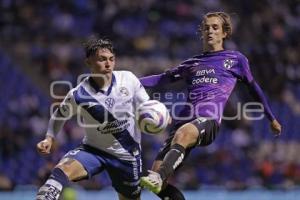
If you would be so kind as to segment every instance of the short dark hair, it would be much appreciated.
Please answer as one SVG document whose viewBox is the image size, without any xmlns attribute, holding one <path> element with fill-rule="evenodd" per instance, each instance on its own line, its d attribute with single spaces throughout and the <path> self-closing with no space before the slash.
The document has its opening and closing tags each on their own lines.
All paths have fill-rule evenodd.
<svg viewBox="0 0 300 200">
<path fill-rule="evenodd" d="M 112 53 L 114 53 L 114 49 L 112 43 L 109 39 L 100 39 L 102 38 L 91 37 L 85 44 L 84 42 L 84 46 L 86 57 L 87 58 L 91 56 L 95 55 L 96 51 L 99 49 L 107 49 Z"/>
</svg>

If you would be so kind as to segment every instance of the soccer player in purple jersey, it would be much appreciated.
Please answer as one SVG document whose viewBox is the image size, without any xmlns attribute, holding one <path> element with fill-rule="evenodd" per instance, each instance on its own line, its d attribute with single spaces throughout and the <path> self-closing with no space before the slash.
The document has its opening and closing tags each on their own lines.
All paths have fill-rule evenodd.
<svg viewBox="0 0 300 200">
<path fill-rule="evenodd" d="M 184 80 L 189 94 L 187 101 L 191 106 L 188 106 L 181 112 L 180 117 L 186 117 L 190 116 L 190 120 L 183 120 L 175 125 L 175 130 L 166 141 L 163 147 L 158 154 L 152 168 L 147 176 L 141 178 L 141 185 L 158 195 L 162 199 L 166 198 L 180 200 L 185 198 L 177 188 L 168 184 L 167 180 L 182 162 L 185 157 L 189 154 L 190 150 L 198 146 L 206 146 L 210 144 L 215 140 L 219 127 L 223 113 L 224 108 L 229 97 L 238 79 L 246 84 L 256 100 L 263 104 L 266 117 L 270 120 L 271 128 L 275 136 L 281 135 L 281 126 L 274 116 L 261 89 L 252 76 L 247 59 L 243 54 L 237 51 L 227 50 L 224 49 L 224 40 L 230 37 L 232 33 L 232 26 L 230 17 L 227 13 L 221 12 L 212 12 L 205 15 L 199 29 L 202 33 L 203 53 L 185 61 L 178 66 L 162 74 L 141 78 L 142 84 L 146 87 L 153 87 L 159 84 L 166 84 L 170 82 L 182 79 Z"/>
</svg>

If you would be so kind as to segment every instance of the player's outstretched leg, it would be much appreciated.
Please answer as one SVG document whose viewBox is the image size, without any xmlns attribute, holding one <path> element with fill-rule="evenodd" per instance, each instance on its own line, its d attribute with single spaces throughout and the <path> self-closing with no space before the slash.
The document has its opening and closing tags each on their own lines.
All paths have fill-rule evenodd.
<svg viewBox="0 0 300 200">
<path fill-rule="evenodd" d="M 167 179 L 175 170 L 181 163 L 183 161 L 185 153 L 185 148 L 182 146 L 178 144 L 174 144 L 166 155 L 158 171 L 159 172 L 155 172 L 150 170 L 148 176 L 142 177 L 141 180 L 141 186 L 142 186 L 153 192 L 157 194 L 161 191 L 163 183 L 163 181 Z"/>
<path fill-rule="evenodd" d="M 58 168 L 54 168 L 49 178 L 46 182 L 39 190 L 36 197 L 36 200 L 58 200 L 62 190 L 64 186 L 65 186 L 69 183 L 69 179 L 68 178 L 62 170 Z"/>
<path fill-rule="evenodd" d="M 185 156 L 186 148 L 191 147 L 195 145 L 197 141 L 199 136 L 199 132 L 196 126 L 191 123 L 186 123 L 177 130 L 172 141 L 170 149 L 166 154 L 157 172 L 150 171 L 149 175 L 141 178 L 141 185 L 153 192 L 157 194 L 161 191 L 163 182 L 173 174 L 176 169 L 182 162 Z"/>
</svg>

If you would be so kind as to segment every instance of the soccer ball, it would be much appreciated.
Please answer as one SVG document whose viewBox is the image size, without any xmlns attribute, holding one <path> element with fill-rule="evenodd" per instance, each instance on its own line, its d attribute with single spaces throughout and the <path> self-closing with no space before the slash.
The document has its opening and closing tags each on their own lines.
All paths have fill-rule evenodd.
<svg viewBox="0 0 300 200">
<path fill-rule="evenodd" d="M 163 132 L 167 126 L 170 119 L 170 115 L 168 110 L 164 104 L 156 100 L 149 100 L 149 101 L 142 103 L 137 109 L 136 118 L 137 124 L 141 132 L 151 134 L 158 134 L 163 133 Z"/>
</svg>

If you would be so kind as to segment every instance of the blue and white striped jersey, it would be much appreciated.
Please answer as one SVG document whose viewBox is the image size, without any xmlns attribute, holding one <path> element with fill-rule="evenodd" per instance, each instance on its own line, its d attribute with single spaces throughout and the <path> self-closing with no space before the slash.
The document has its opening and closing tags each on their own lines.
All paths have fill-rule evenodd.
<svg viewBox="0 0 300 200">
<path fill-rule="evenodd" d="M 60 105 L 57 112 L 60 116 L 64 116 L 64 121 L 77 113 L 77 117 L 79 125 L 85 128 L 86 132 L 82 142 L 98 149 L 114 155 L 123 160 L 135 160 L 134 156 L 140 151 L 141 133 L 135 125 L 134 113 L 137 106 L 150 99 L 148 95 L 138 79 L 134 74 L 128 71 L 114 71 L 113 73 L 111 85 L 104 91 L 100 90 L 97 85 L 91 77 L 87 77 L 79 84 L 68 93 L 64 100 Z M 56 125 L 55 122 L 60 120 L 54 120 L 55 116 L 52 116 L 52 123 L 50 119 L 47 135 L 55 136 L 61 127 L 62 125 Z"/>
</svg>

